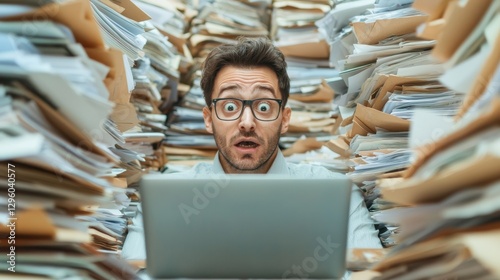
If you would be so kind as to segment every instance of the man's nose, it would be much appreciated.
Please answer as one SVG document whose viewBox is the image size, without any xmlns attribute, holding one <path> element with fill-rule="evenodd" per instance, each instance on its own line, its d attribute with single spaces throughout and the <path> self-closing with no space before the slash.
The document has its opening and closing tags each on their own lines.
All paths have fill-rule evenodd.
<svg viewBox="0 0 500 280">
<path fill-rule="evenodd" d="M 239 129 L 246 132 L 253 131 L 255 130 L 255 117 L 254 117 L 250 107 L 245 107 L 243 110 L 243 112 L 240 118 L 239 125 Z"/>
</svg>

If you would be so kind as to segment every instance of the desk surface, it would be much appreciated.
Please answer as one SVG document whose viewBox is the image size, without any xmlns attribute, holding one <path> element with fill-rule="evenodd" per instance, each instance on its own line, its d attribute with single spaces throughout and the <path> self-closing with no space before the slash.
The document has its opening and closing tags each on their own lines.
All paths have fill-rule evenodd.
<svg viewBox="0 0 500 280">
<path fill-rule="evenodd" d="M 367 270 L 366 271 L 362 271 L 354 272 L 351 275 L 351 280 L 370 280 L 381 273 L 373 271 Z M 145 270 L 142 270 L 146 267 L 146 263 L 145 260 L 127 260 L 129 263 L 139 271 L 140 269 L 139 275 L 140 279 L 144 280 L 148 280 L 151 279 L 145 272 Z"/>
</svg>

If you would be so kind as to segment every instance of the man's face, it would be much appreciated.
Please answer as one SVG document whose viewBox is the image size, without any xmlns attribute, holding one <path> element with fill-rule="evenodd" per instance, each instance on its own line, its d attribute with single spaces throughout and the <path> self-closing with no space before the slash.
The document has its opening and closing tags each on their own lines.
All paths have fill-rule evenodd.
<svg viewBox="0 0 500 280">
<path fill-rule="evenodd" d="M 245 106 L 240 117 L 234 120 L 228 121 L 220 120 L 217 116 L 213 104 L 211 109 L 204 107 L 203 114 L 207 131 L 214 134 L 215 141 L 219 149 L 219 160 L 226 173 L 267 173 L 276 156 L 279 136 L 287 131 L 291 113 L 291 108 L 286 108 L 280 112 L 276 120 L 268 121 L 261 121 L 256 119 L 249 106 Z M 212 98 L 236 98 L 246 100 L 264 98 L 283 99 L 279 89 L 277 76 L 269 67 L 240 68 L 231 66 L 226 66 L 219 71 L 215 79 Z M 225 107 L 231 109 L 232 103 Z"/>
</svg>

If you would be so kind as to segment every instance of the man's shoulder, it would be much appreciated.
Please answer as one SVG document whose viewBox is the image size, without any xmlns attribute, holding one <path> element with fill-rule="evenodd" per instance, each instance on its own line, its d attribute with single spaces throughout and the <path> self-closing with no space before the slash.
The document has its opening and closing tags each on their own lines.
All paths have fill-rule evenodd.
<svg viewBox="0 0 500 280">
<path fill-rule="evenodd" d="M 176 173 L 176 175 L 185 176 L 189 178 L 195 177 L 201 175 L 209 175 L 214 173 L 213 168 L 213 164 L 211 163 L 205 162 L 201 162 L 194 165 L 194 166 L 189 169 L 179 172 Z"/>
<path fill-rule="evenodd" d="M 319 165 L 310 164 L 306 164 L 300 163 L 301 164 L 293 163 L 286 163 L 291 176 L 308 177 L 314 178 L 318 177 L 329 178 L 339 178 L 345 176 L 339 173 L 331 171 L 324 167 Z"/>
</svg>

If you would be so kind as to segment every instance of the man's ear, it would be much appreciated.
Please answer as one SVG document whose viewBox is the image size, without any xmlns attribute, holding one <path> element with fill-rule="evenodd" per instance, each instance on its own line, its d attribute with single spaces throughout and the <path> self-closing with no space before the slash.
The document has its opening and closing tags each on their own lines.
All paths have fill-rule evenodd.
<svg viewBox="0 0 500 280">
<path fill-rule="evenodd" d="M 209 133 L 213 134 L 212 120 L 212 116 L 211 111 L 208 107 L 205 106 L 203 109 L 203 116 L 206 129 Z"/>
<path fill-rule="evenodd" d="M 281 129 L 281 134 L 283 134 L 287 132 L 289 127 L 289 123 L 291 118 L 291 108 L 287 107 L 286 106 L 283 110 L 282 124 Z"/>
</svg>

